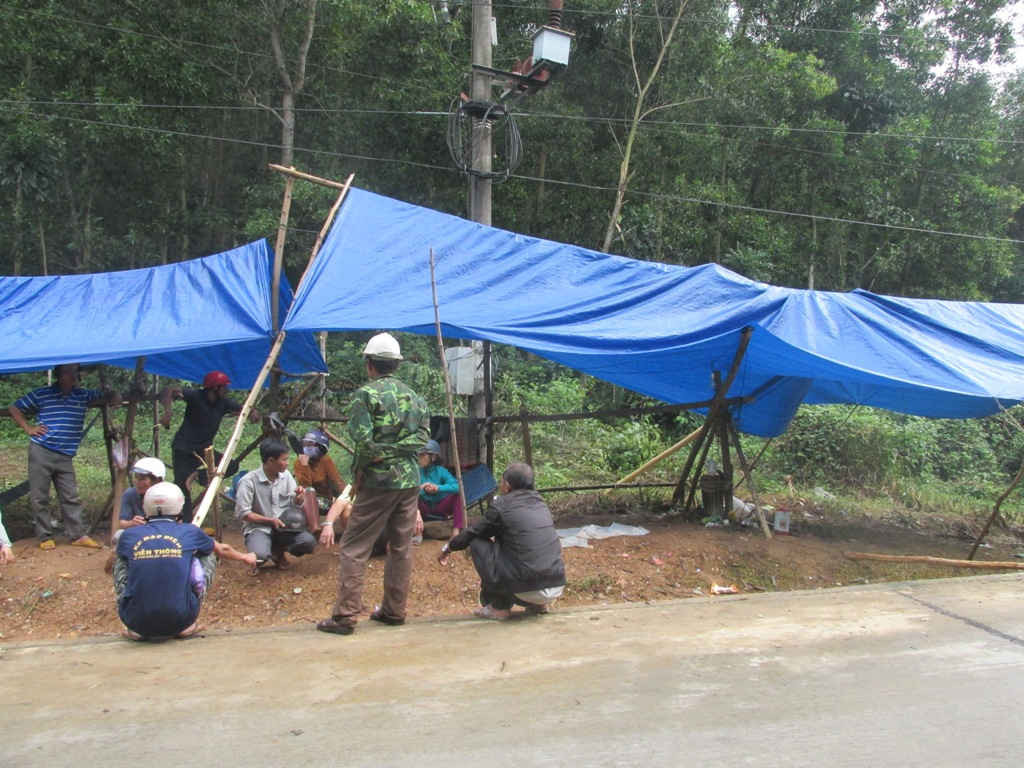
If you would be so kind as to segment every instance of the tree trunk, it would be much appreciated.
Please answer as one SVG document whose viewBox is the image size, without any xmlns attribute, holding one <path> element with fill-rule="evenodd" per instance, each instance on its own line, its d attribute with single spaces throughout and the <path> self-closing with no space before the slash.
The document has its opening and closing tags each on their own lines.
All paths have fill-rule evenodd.
<svg viewBox="0 0 1024 768">
<path fill-rule="evenodd" d="M 629 33 L 630 57 L 637 89 L 637 94 L 627 136 L 619 173 L 615 199 L 601 248 L 603 252 L 608 253 L 618 229 L 629 181 L 631 155 L 639 125 L 646 115 L 645 104 L 649 92 L 659 72 L 688 1 L 682 0 L 679 4 L 669 30 L 662 38 L 662 44 L 657 58 L 645 82 L 642 83 L 637 62 L 634 43 L 633 16 L 629 16 Z"/>
</svg>

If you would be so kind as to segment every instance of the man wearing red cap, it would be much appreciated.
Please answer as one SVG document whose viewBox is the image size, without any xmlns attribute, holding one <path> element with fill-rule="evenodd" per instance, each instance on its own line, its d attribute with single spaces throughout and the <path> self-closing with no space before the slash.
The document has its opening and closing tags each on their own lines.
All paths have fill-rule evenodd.
<svg viewBox="0 0 1024 768">
<path fill-rule="evenodd" d="M 211 371 L 204 376 L 201 389 L 184 389 L 170 388 L 164 391 L 165 404 L 163 422 L 165 427 L 170 425 L 170 398 L 183 399 L 186 405 L 183 421 L 172 441 L 174 482 L 184 493 L 185 500 L 181 517 L 184 522 L 191 522 L 193 507 L 190 492 L 186 481 L 200 465 L 199 457 L 212 444 L 225 413 L 238 414 L 242 406 L 226 395 L 231 381 L 223 371 Z M 250 421 L 257 422 L 261 419 L 259 414 L 254 410 L 250 412 Z M 220 453 L 215 457 L 220 461 Z"/>
</svg>

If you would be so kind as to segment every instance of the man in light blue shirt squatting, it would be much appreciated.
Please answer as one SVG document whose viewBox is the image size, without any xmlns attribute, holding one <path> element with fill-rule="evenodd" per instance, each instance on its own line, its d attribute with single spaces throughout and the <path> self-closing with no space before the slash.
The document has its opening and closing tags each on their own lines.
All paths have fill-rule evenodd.
<svg viewBox="0 0 1024 768">
<path fill-rule="evenodd" d="M 12 418 L 30 437 L 28 465 L 31 505 L 34 517 L 35 531 L 41 549 L 47 550 L 56 547 L 47 503 L 51 481 L 56 489 L 67 533 L 73 545 L 94 548 L 102 546 L 86 534 L 82 517 L 83 511 L 72 461 L 81 442 L 86 408 L 105 399 L 115 403 L 120 398 L 115 394 L 106 395 L 100 391 L 77 387 L 79 376 L 79 364 L 62 364 L 55 368 L 56 381 L 53 385 L 36 389 L 19 398 L 9 409 Z M 25 417 L 32 412 L 36 414 L 38 424 L 30 425 Z"/>
<path fill-rule="evenodd" d="M 290 451 L 287 445 L 276 438 L 263 439 L 259 448 L 262 464 L 261 468 L 247 473 L 239 483 L 235 496 L 235 516 L 243 521 L 243 535 L 247 550 L 255 554 L 259 565 L 271 563 L 279 568 L 288 568 L 285 552 L 297 557 L 312 553 L 317 540 L 307 528 L 306 514 L 302 506 L 303 494 L 288 469 Z"/>
</svg>

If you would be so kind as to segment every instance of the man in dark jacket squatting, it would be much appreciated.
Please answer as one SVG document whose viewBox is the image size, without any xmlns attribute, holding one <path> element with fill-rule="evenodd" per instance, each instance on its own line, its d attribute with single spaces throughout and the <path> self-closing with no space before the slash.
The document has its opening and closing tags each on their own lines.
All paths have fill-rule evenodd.
<svg viewBox="0 0 1024 768">
<path fill-rule="evenodd" d="M 555 529 L 550 511 L 534 487 L 533 470 L 528 464 L 513 463 L 504 471 L 499 484 L 500 495 L 481 520 L 471 525 L 453 538 L 442 548 L 438 560 L 443 565 L 447 563 L 450 552 L 468 548 L 481 582 L 480 608 L 474 612 L 477 617 L 500 620 L 509 618 L 512 604 L 523 605 L 530 614 L 546 613 L 550 604 L 561 595 L 565 584 L 565 574 L 560 542 Z"/>
</svg>

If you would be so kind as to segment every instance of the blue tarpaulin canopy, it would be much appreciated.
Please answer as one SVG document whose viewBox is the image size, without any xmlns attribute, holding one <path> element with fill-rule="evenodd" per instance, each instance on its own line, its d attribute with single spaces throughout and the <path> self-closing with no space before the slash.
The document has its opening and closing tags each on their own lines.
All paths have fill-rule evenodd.
<svg viewBox="0 0 1024 768">
<path fill-rule="evenodd" d="M 728 372 L 744 327 L 753 329 L 750 344 L 729 395 L 756 397 L 734 412 L 740 429 L 766 437 L 782 433 L 800 403 L 856 403 L 930 417 L 975 417 L 1024 401 L 1024 305 L 901 299 L 861 292 L 839 293 L 779 288 L 750 280 L 714 264 L 690 268 L 634 260 L 511 233 L 353 188 L 339 211 L 330 232 L 284 323 L 289 331 L 392 329 L 425 334 L 435 333 L 428 253 L 435 252 L 441 321 L 445 336 L 488 340 L 513 345 L 616 384 L 669 403 L 697 402 L 713 397 L 712 371 Z"/>
<path fill-rule="evenodd" d="M 207 371 L 217 369 L 229 374 L 233 387 L 251 387 L 264 363 L 272 345 L 271 294 L 272 255 L 264 239 L 220 254 L 159 267 L 103 273 L 41 277 L 0 277 L 0 336 L 4 341 L 0 356 L 0 372 L 41 370 L 63 362 L 106 363 L 134 369 L 136 357 L 144 355 L 147 372 L 198 382 Z M 288 334 L 277 364 L 291 374 L 327 370 L 311 333 Z M 292 290 L 283 275 L 280 288 L 280 317 L 284 316 L 292 301 Z"/>
</svg>

